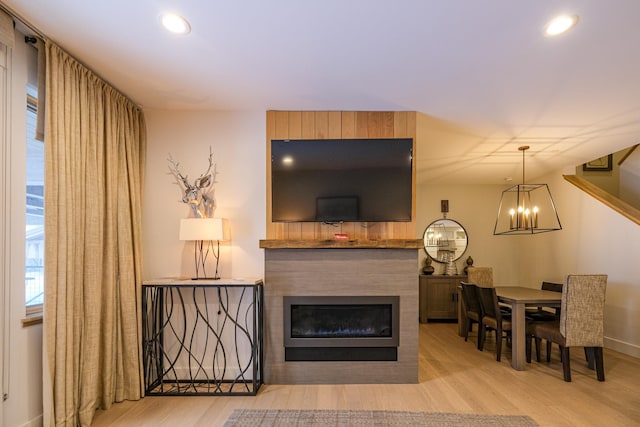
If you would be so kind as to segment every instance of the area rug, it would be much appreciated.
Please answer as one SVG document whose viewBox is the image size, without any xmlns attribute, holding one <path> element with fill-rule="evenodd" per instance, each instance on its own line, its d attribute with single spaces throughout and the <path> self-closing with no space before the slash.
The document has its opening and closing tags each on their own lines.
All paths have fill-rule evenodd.
<svg viewBox="0 0 640 427">
<path fill-rule="evenodd" d="M 449 413 L 363 410 L 269 410 L 235 409 L 225 423 L 223 427 L 277 427 L 281 426 L 314 427 L 381 426 L 425 426 L 448 427 L 471 426 L 528 427 L 539 426 L 530 417 L 526 416 Z"/>
</svg>

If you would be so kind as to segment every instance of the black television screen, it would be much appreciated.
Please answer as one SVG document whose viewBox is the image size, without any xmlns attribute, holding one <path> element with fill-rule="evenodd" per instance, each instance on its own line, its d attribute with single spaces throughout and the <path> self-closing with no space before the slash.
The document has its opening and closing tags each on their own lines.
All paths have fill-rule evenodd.
<svg viewBox="0 0 640 427">
<path fill-rule="evenodd" d="M 409 138 L 377 139 L 271 140 L 272 222 L 326 222 L 357 221 L 376 222 L 411 221 L 413 140 Z"/>
</svg>

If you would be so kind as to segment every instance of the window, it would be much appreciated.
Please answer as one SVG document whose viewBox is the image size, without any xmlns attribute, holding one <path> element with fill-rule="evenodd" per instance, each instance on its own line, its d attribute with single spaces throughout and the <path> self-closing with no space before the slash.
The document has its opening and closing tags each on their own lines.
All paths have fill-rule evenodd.
<svg viewBox="0 0 640 427">
<path fill-rule="evenodd" d="M 37 108 L 37 88 L 28 83 L 27 88 L 26 177 L 26 223 L 25 246 L 25 304 L 27 308 L 27 313 L 41 310 L 44 299 L 44 143 L 35 139 Z"/>
</svg>

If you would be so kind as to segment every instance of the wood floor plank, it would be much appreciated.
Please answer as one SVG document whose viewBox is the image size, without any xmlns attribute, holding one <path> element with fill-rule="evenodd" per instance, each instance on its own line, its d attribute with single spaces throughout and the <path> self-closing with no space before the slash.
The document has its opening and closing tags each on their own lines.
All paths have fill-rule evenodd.
<svg viewBox="0 0 640 427">
<path fill-rule="evenodd" d="M 477 336 L 473 332 L 467 342 L 457 335 L 457 325 L 449 323 L 420 323 L 419 362 L 419 384 L 277 385 L 263 385 L 257 396 L 150 396 L 139 401 L 114 404 L 109 410 L 97 412 L 92 427 L 157 426 L 209 427 L 222 425 L 234 408 L 279 409 L 349 409 L 476 413 L 485 414 L 528 415 L 542 426 L 636 426 L 640 424 L 640 360 L 605 348 L 604 357 L 606 382 L 597 382 L 595 371 L 588 369 L 581 349 L 574 349 L 571 355 L 572 383 L 564 382 L 557 346 L 553 349 L 551 363 L 542 362 L 528 364 L 525 371 L 516 371 L 510 367 L 511 350 L 503 344 L 503 353 L 501 362 L 495 361 L 495 343 L 493 339 L 488 340 L 482 353 L 476 349 Z"/>
</svg>

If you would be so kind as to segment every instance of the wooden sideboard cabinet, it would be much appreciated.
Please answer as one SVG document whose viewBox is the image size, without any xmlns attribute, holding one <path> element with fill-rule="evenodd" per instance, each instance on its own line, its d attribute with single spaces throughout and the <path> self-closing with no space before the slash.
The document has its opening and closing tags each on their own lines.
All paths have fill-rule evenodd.
<svg viewBox="0 0 640 427">
<path fill-rule="evenodd" d="M 419 319 L 421 323 L 425 323 L 429 320 L 458 320 L 459 295 L 458 288 L 461 281 L 466 281 L 467 275 L 425 275 L 421 274 L 419 280 Z"/>
</svg>

